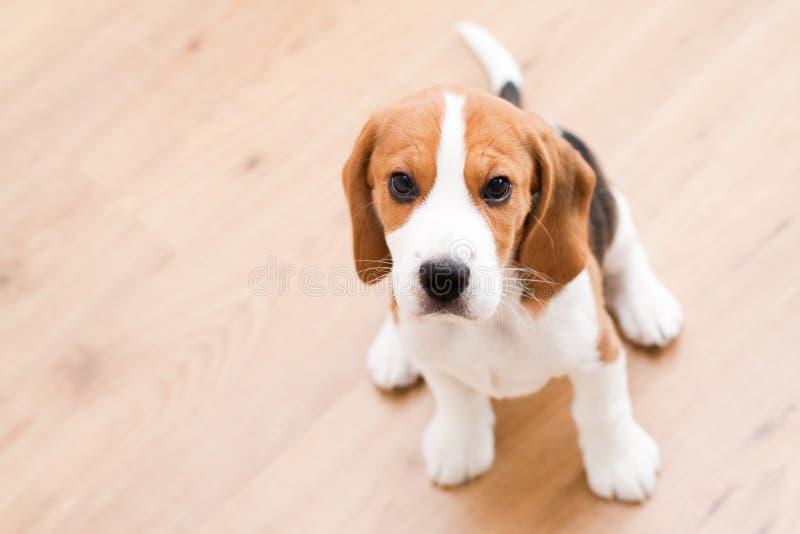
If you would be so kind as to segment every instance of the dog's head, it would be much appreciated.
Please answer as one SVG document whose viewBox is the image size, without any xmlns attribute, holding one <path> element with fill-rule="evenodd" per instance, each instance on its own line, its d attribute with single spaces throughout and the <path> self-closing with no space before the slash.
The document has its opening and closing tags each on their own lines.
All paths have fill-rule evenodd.
<svg viewBox="0 0 800 534">
<path fill-rule="evenodd" d="M 487 319 L 495 313 L 510 282 L 524 281 L 524 294 L 540 303 L 584 268 L 588 249 L 588 213 L 595 177 L 588 165 L 552 128 L 534 114 L 519 110 L 500 98 L 469 89 L 437 87 L 411 97 L 372 116 L 362 130 L 342 174 L 351 214 L 356 271 L 364 282 L 373 283 L 390 273 L 399 312 L 414 316 L 436 316 Z"/>
</svg>

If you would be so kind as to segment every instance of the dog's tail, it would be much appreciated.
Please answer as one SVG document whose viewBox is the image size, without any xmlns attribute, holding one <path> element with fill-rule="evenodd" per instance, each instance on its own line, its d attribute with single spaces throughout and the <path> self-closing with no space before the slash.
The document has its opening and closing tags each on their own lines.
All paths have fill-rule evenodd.
<svg viewBox="0 0 800 534">
<path fill-rule="evenodd" d="M 483 66 L 489 77 L 493 92 L 516 106 L 521 107 L 520 89 L 522 85 L 522 73 L 516 61 L 508 50 L 503 47 L 487 30 L 475 24 L 468 22 L 461 22 L 456 25 L 458 32 Z"/>
</svg>

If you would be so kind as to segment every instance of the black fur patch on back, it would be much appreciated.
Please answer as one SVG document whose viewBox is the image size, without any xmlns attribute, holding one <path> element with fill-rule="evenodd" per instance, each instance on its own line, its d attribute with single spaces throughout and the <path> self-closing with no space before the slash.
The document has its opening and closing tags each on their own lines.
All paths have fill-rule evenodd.
<svg viewBox="0 0 800 534">
<path fill-rule="evenodd" d="M 513 82 L 509 81 L 503 85 L 500 91 L 498 96 L 506 100 L 514 105 L 519 108 L 521 108 L 521 98 L 519 90 L 517 86 Z"/>
<path fill-rule="evenodd" d="M 590 245 L 593 253 L 601 265 L 606 251 L 612 240 L 616 229 L 617 219 L 615 200 L 609 188 L 608 183 L 594 155 L 582 140 L 570 132 L 562 129 L 560 135 L 578 151 L 594 171 L 596 175 L 596 186 L 590 203 L 589 232 Z"/>
</svg>

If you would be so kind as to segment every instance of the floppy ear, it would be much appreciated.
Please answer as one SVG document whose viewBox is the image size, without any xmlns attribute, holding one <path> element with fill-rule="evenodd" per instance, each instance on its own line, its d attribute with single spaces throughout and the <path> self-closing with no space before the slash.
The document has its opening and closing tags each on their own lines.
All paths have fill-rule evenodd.
<svg viewBox="0 0 800 534">
<path fill-rule="evenodd" d="M 587 256 L 590 252 L 588 238 L 589 210 L 596 179 L 593 171 L 580 155 L 559 135 L 539 117 L 529 113 L 529 141 L 535 172 L 531 182 L 532 199 L 538 198 L 533 204 L 517 254 L 519 265 L 534 270 L 528 278 L 528 288 L 536 299 L 549 297 L 586 267 Z"/>
<path fill-rule="evenodd" d="M 374 148 L 376 131 L 375 119 L 371 118 L 362 129 L 351 154 L 343 169 L 343 183 L 349 206 L 352 225 L 353 249 L 356 270 L 361 280 L 368 284 L 374 283 L 391 271 L 391 256 L 385 240 L 383 227 L 374 205 L 372 191 L 373 185 L 369 176 L 370 159 Z"/>
</svg>

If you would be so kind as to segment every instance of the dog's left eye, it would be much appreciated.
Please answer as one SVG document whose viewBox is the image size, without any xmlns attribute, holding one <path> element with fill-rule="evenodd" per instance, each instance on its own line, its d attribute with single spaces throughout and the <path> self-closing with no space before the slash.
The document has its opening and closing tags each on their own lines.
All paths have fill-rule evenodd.
<svg viewBox="0 0 800 534">
<path fill-rule="evenodd" d="M 488 203 L 496 205 L 503 202 L 509 198 L 511 191 L 511 184 L 509 179 L 504 176 L 500 176 L 491 179 L 484 187 L 482 194 L 483 199 Z"/>
</svg>

